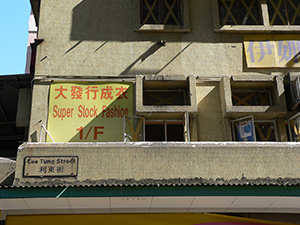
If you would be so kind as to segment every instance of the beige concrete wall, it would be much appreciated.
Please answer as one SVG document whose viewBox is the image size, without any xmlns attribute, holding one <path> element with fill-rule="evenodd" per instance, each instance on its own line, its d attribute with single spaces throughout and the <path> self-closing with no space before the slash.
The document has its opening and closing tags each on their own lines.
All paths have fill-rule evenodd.
<svg viewBox="0 0 300 225">
<path fill-rule="evenodd" d="M 273 178 L 294 178 L 299 177 L 300 143 L 245 143 L 223 142 L 208 142 L 174 143 L 170 142 L 160 143 L 141 142 L 143 143 L 71 143 L 67 145 L 62 143 L 49 144 L 41 143 L 25 143 L 19 148 L 15 178 L 16 182 L 33 182 L 50 181 L 58 178 L 22 178 L 24 158 L 27 156 L 79 156 L 78 176 L 74 178 L 60 178 L 60 180 L 75 181 L 109 179 L 109 178 L 122 179 L 133 178 L 137 180 L 149 178 L 157 179 L 180 178 L 188 178 L 201 177 L 205 179 L 216 178 L 232 179 L 236 178 L 241 179 L 243 176 L 249 179 L 264 178 L 268 177 Z"/>
<path fill-rule="evenodd" d="M 17 161 L 6 158 L 0 157 L 0 184 L 1 184 L 11 175 L 15 172 L 16 166 L 16 162 Z"/>
<path fill-rule="evenodd" d="M 198 127 L 198 140 L 205 141 L 221 141 L 225 140 L 224 133 L 222 113 L 221 107 L 219 87 L 219 82 L 198 82 L 197 85 L 197 89 L 198 111 L 198 121 L 197 119 Z"/>
<path fill-rule="evenodd" d="M 46 135 L 45 130 L 41 129 L 41 125 L 47 126 L 48 110 L 48 99 L 50 84 L 50 82 L 40 82 L 36 81 L 34 84 L 31 110 L 30 120 L 29 135 L 28 140 L 31 142 L 45 141 L 46 139 Z"/>
<path fill-rule="evenodd" d="M 214 32 L 214 21 L 216 14 L 216 1 L 204 0 L 189 0 L 190 32 L 134 32 L 136 17 L 135 3 L 139 0 L 120 1 L 116 0 L 41 0 L 39 27 L 38 37 L 45 40 L 38 46 L 35 75 L 36 78 L 47 76 L 52 77 L 56 76 L 61 77 L 76 76 L 80 78 L 86 78 L 102 76 L 119 77 L 130 77 L 135 78 L 136 75 L 191 75 L 198 77 L 196 81 L 203 79 L 212 78 L 217 80 L 225 75 L 238 77 L 242 76 L 250 79 L 285 74 L 289 71 L 293 73 L 298 69 L 247 69 L 244 53 L 242 33 Z M 192 121 L 197 121 L 197 125 L 192 128 L 198 127 L 198 139 L 193 136 L 193 140 L 204 141 L 218 141 L 231 140 L 229 119 L 221 114 L 220 106 L 224 100 L 220 99 L 220 91 L 217 90 L 218 82 L 212 84 L 208 82 L 197 87 L 198 116 Z M 46 124 L 47 116 L 48 86 L 36 82 L 34 87 L 31 119 L 29 136 L 31 141 L 36 141 L 39 136 L 40 124 L 37 123 L 41 120 Z M 166 40 L 166 46 L 157 45 L 158 40 Z M 231 101 L 230 96 L 224 101 Z"/>
<path fill-rule="evenodd" d="M 41 5 L 38 38 L 43 38 L 44 42 L 39 45 L 37 55 L 36 75 L 65 76 L 69 75 L 84 76 L 112 76 L 146 74 L 191 75 L 220 77 L 224 75 L 239 75 L 243 73 L 257 73 L 271 74 L 271 70 L 247 70 L 244 64 L 242 39 L 242 34 L 223 34 L 214 32 L 211 1 L 206 0 L 189 0 L 190 32 L 180 33 L 134 32 L 135 20 L 135 0 L 121 1 L 114 0 L 110 1 L 102 0 L 42 0 Z M 160 40 L 166 40 L 166 46 L 158 48 L 154 47 L 155 43 Z"/>
</svg>

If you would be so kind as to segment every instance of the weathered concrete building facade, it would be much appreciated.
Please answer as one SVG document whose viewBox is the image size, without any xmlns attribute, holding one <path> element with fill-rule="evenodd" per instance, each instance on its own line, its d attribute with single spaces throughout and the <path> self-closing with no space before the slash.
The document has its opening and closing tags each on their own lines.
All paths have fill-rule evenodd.
<svg viewBox="0 0 300 225">
<path fill-rule="evenodd" d="M 176 217 L 198 215 L 202 213 L 237 214 L 242 217 L 259 218 L 270 221 L 299 222 L 299 160 L 300 156 L 298 106 L 300 91 L 299 75 L 300 27 L 300 2 L 292 0 L 109 0 L 32 0 L 31 4 L 38 26 L 37 50 L 29 128 L 29 142 L 21 145 L 18 152 L 14 184 L 11 192 L 18 189 L 22 194 L 27 206 L 14 211 L 2 210 L 13 225 L 13 216 L 31 210 L 31 214 L 85 214 L 96 213 L 98 222 L 103 222 L 102 213 L 112 213 L 148 213 L 140 215 L 151 217 L 159 213 L 168 217 L 174 212 Z M 225 218 L 218 220 L 198 220 L 198 223 L 222 221 L 233 222 L 238 220 Z M 45 197 L 51 202 L 51 207 L 42 201 Z M 50 197 L 56 190 L 57 196 Z"/>
</svg>

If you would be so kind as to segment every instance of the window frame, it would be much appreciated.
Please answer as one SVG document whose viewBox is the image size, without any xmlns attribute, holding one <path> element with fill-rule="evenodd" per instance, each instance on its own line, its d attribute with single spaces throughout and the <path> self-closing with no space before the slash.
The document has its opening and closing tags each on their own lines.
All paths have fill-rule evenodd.
<svg viewBox="0 0 300 225">
<path fill-rule="evenodd" d="M 219 10 L 218 0 L 211 0 L 212 7 L 213 19 L 214 31 L 216 32 L 243 33 L 289 33 L 293 32 L 296 33 L 300 33 L 300 25 L 270 25 L 269 15 L 268 11 L 267 0 L 259 0 L 259 5 L 260 3 L 262 21 L 263 25 L 226 25 L 222 26 L 220 25 Z"/>
<path fill-rule="evenodd" d="M 189 9 L 189 1 L 187 0 L 182 0 L 182 14 L 181 12 L 183 25 L 174 25 L 154 24 L 141 24 L 140 18 L 141 12 L 140 10 L 141 8 L 140 0 L 135 0 L 135 25 L 134 30 L 137 32 L 190 32 L 190 28 Z"/>
<path fill-rule="evenodd" d="M 123 142 L 136 142 L 149 141 L 147 140 L 146 139 L 146 126 L 149 125 L 163 125 L 164 129 L 164 139 L 162 142 L 168 142 L 168 125 L 182 125 L 182 140 L 179 141 L 182 142 L 190 142 L 190 130 L 189 123 L 190 117 L 188 112 L 186 112 L 181 119 L 177 118 L 178 119 L 163 118 L 149 119 L 149 120 L 144 117 L 139 116 L 127 115 L 123 117 Z M 156 140 L 158 141 L 156 142 L 161 142 L 161 141 Z M 139 119 L 135 121 L 134 122 L 135 119 Z M 154 141 L 150 141 L 148 142 L 152 142 Z M 175 141 L 171 141 L 169 142 L 173 142 Z"/>
<path fill-rule="evenodd" d="M 277 122 L 276 124 L 277 120 L 278 119 L 268 120 L 255 120 L 254 118 L 254 128 L 256 129 L 255 123 L 273 123 L 274 129 L 275 142 L 278 142 L 279 140 L 278 135 Z M 256 140 L 257 142 L 259 141 L 257 140 Z"/>
<path fill-rule="evenodd" d="M 289 136 L 291 142 L 298 142 L 300 141 L 296 141 L 294 140 L 294 136 L 298 135 L 296 136 L 298 136 L 297 140 L 300 140 L 299 137 L 300 136 L 296 133 L 296 135 L 292 134 L 296 132 L 295 131 L 293 133 L 292 130 L 290 122 L 291 121 L 298 118 L 299 116 L 300 118 L 300 112 L 298 113 L 291 117 L 287 120 L 288 124 L 288 128 Z"/>
<path fill-rule="evenodd" d="M 241 101 L 245 102 L 245 104 L 241 104 L 241 106 L 246 106 L 247 100 L 243 100 L 246 98 L 251 94 L 253 94 L 255 99 L 257 100 L 258 96 L 259 98 L 259 93 L 266 93 L 268 94 L 267 98 L 268 98 L 268 103 L 270 104 L 252 104 L 254 105 L 248 104 L 250 106 L 273 106 L 272 95 L 272 90 L 270 89 L 232 89 L 231 92 L 233 106 L 237 106 L 237 104 L 234 104 L 234 98 L 241 98 L 235 93 L 242 93 L 249 94 L 249 95 L 241 99 Z M 265 100 L 266 102 L 267 100 L 267 99 Z"/>
<path fill-rule="evenodd" d="M 287 110 L 286 106 L 286 102 L 284 92 L 284 85 L 283 81 L 280 76 L 271 77 L 267 76 L 264 77 L 253 75 L 251 81 L 247 76 L 243 77 L 239 76 L 226 76 L 222 77 L 220 88 L 221 97 L 222 105 L 222 112 L 224 116 L 232 118 L 236 118 L 248 115 L 252 115 L 263 120 L 267 120 L 276 118 L 286 114 Z M 272 105 L 256 106 L 234 106 L 232 100 L 232 90 L 241 89 L 246 89 L 244 88 L 255 90 L 270 90 L 271 94 L 272 101 Z"/>
<path fill-rule="evenodd" d="M 145 123 L 145 136 L 147 136 L 146 131 L 146 126 L 149 125 L 163 125 L 164 129 L 164 141 L 162 142 L 170 142 L 167 137 L 168 137 L 168 125 L 182 125 L 183 130 L 182 137 L 182 142 L 183 142 L 187 141 L 185 139 L 184 125 L 184 121 L 183 120 L 179 120 L 163 119 L 160 119 L 156 120 L 146 120 Z M 145 141 L 147 141 L 146 139 L 145 137 Z"/>
<path fill-rule="evenodd" d="M 150 114 L 152 116 L 159 115 L 162 113 L 168 113 L 169 116 L 175 115 L 180 116 L 187 112 L 192 113 L 196 113 L 198 112 L 196 88 L 196 84 L 195 77 L 191 75 L 192 76 L 179 76 L 181 75 L 172 76 L 156 75 L 158 76 L 146 75 L 138 75 L 136 78 L 136 111 L 138 116 L 145 116 L 149 118 Z M 189 105 L 143 105 L 143 96 L 145 84 L 150 82 L 154 82 L 161 83 L 152 89 L 157 89 L 159 85 L 165 89 L 172 89 L 176 83 L 182 84 L 182 82 L 186 83 L 188 90 L 186 94 L 189 99 Z"/>
<path fill-rule="evenodd" d="M 252 126 L 253 138 L 254 140 L 249 142 L 268 142 L 270 141 L 258 140 L 257 139 L 257 135 L 261 135 L 256 130 L 257 129 L 256 125 L 260 123 L 272 123 L 274 127 L 274 130 L 275 142 L 277 142 L 279 141 L 278 136 L 278 132 L 277 128 L 276 119 L 271 119 L 263 120 L 255 119 L 253 115 L 249 115 L 249 116 L 242 117 L 234 119 L 231 120 L 232 124 L 232 132 L 233 140 L 235 141 L 239 141 L 240 140 L 236 140 L 237 133 L 236 135 L 237 129 L 235 126 L 235 122 L 251 120 Z M 273 140 L 269 142 L 274 142 L 274 140 Z M 249 141 L 247 140 L 242 140 L 245 141 Z M 261 136 L 259 137 L 263 138 Z"/>
<path fill-rule="evenodd" d="M 252 1 L 250 7 L 248 4 L 245 8 L 245 0 L 218 0 L 219 14 L 219 18 L 220 17 L 221 11 L 220 7 L 219 6 L 222 5 L 224 10 L 225 15 L 226 14 L 224 18 L 220 18 L 220 23 L 221 23 L 221 19 L 226 19 L 226 21 L 224 20 L 222 21 L 222 25 L 220 26 L 229 25 L 245 25 L 249 26 L 250 25 L 246 24 L 249 18 L 253 20 L 252 22 L 254 22 L 257 24 L 251 24 L 256 26 L 259 25 L 263 25 L 261 9 L 261 5 L 259 1 L 260 0 L 250 0 L 255 2 L 253 3 L 257 3 L 252 5 Z M 229 18 L 231 18 L 235 24 L 226 24 Z M 243 9 L 246 9 L 247 11 L 245 16 L 243 16 Z M 253 14 L 257 9 L 257 17 L 255 17 L 255 14 Z M 230 1 L 227 4 L 226 1 Z"/>
<path fill-rule="evenodd" d="M 273 14 L 272 20 L 270 17 L 272 16 L 269 14 L 269 19 L 271 19 L 270 24 L 271 24 L 273 19 L 274 19 L 273 24 L 276 20 L 277 16 L 282 16 L 284 20 L 283 21 L 281 17 L 281 22 L 285 23 L 287 24 L 280 24 L 280 26 L 286 25 L 290 26 L 294 26 L 293 24 L 289 24 L 294 20 L 296 20 L 297 17 L 299 17 L 299 13 L 300 13 L 298 8 L 297 8 L 298 12 L 295 12 L 295 13 L 292 17 L 292 21 L 291 20 L 289 12 L 293 7 L 291 5 L 288 1 L 292 1 L 290 0 L 282 0 L 283 11 L 285 11 L 285 15 L 283 16 L 281 12 L 278 13 L 277 11 L 280 11 L 280 8 L 279 7 L 278 9 L 276 4 L 276 9 L 274 9 L 274 6 L 272 7 L 275 11 L 276 14 L 275 19 Z M 267 0 L 267 2 L 270 1 L 275 1 L 273 0 Z M 269 4 L 271 5 L 275 4 L 274 2 L 272 3 Z M 294 18 L 295 14 L 297 14 L 296 18 L 295 16 Z M 295 6 L 295 7 L 299 7 L 297 6 L 299 5 Z M 286 14 L 286 12 L 287 12 L 289 13 Z"/>
</svg>

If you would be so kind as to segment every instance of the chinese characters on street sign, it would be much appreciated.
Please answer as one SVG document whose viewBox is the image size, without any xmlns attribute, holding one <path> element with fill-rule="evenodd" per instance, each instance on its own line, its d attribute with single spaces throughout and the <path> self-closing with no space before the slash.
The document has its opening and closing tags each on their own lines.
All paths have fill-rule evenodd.
<svg viewBox="0 0 300 225">
<path fill-rule="evenodd" d="M 89 83 L 85 82 L 79 83 L 52 82 L 49 97 L 49 109 L 47 129 L 56 142 L 90 142 L 123 141 L 123 115 L 133 115 L 133 96 L 132 83 L 117 83 L 113 82 L 109 83 Z M 47 141 L 51 142 L 50 136 L 47 136 Z"/>
<path fill-rule="evenodd" d="M 39 176 L 37 177 L 46 176 L 77 176 L 78 168 L 78 157 L 76 156 L 52 156 L 54 157 L 47 156 L 41 157 L 43 156 L 36 157 L 38 156 L 28 156 L 24 158 L 24 165 L 23 176 L 26 177 L 30 177 Z"/>
<path fill-rule="evenodd" d="M 247 65 L 250 68 L 289 68 L 293 67 L 300 68 L 300 35 L 244 35 L 244 49 L 246 57 Z"/>
</svg>

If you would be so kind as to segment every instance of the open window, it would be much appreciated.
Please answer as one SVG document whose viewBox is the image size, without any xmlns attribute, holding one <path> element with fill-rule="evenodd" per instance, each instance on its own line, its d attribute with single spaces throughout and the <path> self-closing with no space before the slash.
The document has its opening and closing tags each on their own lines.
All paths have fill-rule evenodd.
<svg viewBox="0 0 300 225">
<path fill-rule="evenodd" d="M 198 109 L 197 106 L 195 76 L 171 76 L 157 75 L 155 76 L 137 76 L 136 91 L 136 111 L 138 116 L 143 116 L 149 119 L 166 118 L 181 119 L 185 112 L 192 113 L 197 113 Z M 162 116 L 162 113 L 166 113 L 166 116 Z"/>
<path fill-rule="evenodd" d="M 183 121 L 169 120 L 165 120 L 163 121 L 146 121 L 145 126 L 145 141 L 185 141 L 184 130 L 184 126 Z"/>
<path fill-rule="evenodd" d="M 277 132 L 275 120 L 254 120 L 253 116 L 246 116 L 248 117 L 239 118 L 232 121 L 233 135 L 233 139 L 236 141 L 278 141 L 277 134 Z"/>
<path fill-rule="evenodd" d="M 256 138 L 254 126 L 254 121 L 253 116 L 247 116 L 249 117 L 245 117 L 233 120 L 232 122 L 233 136 L 233 140 L 238 141 L 256 141 Z"/>
<path fill-rule="evenodd" d="M 161 142 L 172 141 L 174 142 L 181 141 L 190 142 L 189 123 L 189 116 L 186 111 L 183 118 L 179 120 L 180 119 L 163 119 L 147 120 L 143 117 L 135 116 L 124 116 L 124 142 L 152 141 Z"/>
<path fill-rule="evenodd" d="M 287 106 L 289 111 L 293 111 L 297 108 L 299 112 L 300 98 L 300 78 L 299 76 L 292 78 L 289 72 L 284 78 L 285 82 L 285 86 L 286 98 Z"/>
<path fill-rule="evenodd" d="M 262 90 L 250 89 L 249 90 L 245 89 L 233 89 L 232 92 L 232 100 L 233 106 L 272 106 L 272 99 L 271 90 L 266 89 Z"/>
<path fill-rule="evenodd" d="M 232 77 L 224 76 L 221 81 L 220 86 L 222 113 L 225 119 L 232 122 L 232 140 L 229 135 L 226 140 L 243 141 L 286 141 L 286 131 L 283 119 L 287 112 L 286 101 L 285 96 L 283 79 L 279 77 L 260 77 L 252 76 L 251 80 L 246 77 Z M 226 125 L 226 129 L 230 130 L 230 124 Z M 246 129 L 244 132 L 242 128 Z"/>
<path fill-rule="evenodd" d="M 143 94 L 143 105 L 161 106 L 165 106 L 167 105 L 171 106 L 182 105 L 182 106 L 191 105 L 190 99 L 190 95 L 188 85 L 186 82 L 180 83 L 179 81 L 177 85 L 176 85 L 168 87 L 162 85 L 164 84 L 159 82 L 153 82 L 155 83 L 147 82 L 149 83 L 144 85 Z"/>
<path fill-rule="evenodd" d="M 252 76 L 251 81 L 249 78 L 240 76 L 241 77 L 232 77 L 224 76 L 220 84 L 220 89 L 222 105 L 222 112 L 225 117 L 229 117 L 232 119 L 240 118 L 240 117 L 252 115 L 256 118 L 262 120 L 272 120 L 279 117 L 283 117 L 287 112 L 286 101 L 285 96 L 283 79 L 279 77 L 258 77 Z"/>
<path fill-rule="evenodd" d="M 298 113 L 292 117 L 288 120 L 288 124 L 289 134 L 291 141 L 295 142 L 299 142 L 300 140 L 300 113 Z"/>
<path fill-rule="evenodd" d="M 144 141 L 145 139 L 145 119 L 144 117 L 134 116 L 125 115 L 123 118 L 123 126 L 124 142 L 131 142 Z"/>
<path fill-rule="evenodd" d="M 274 141 L 274 142 L 278 141 L 276 125 L 275 120 L 255 120 L 254 122 L 256 134 L 256 141 Z"/>
</svg>

